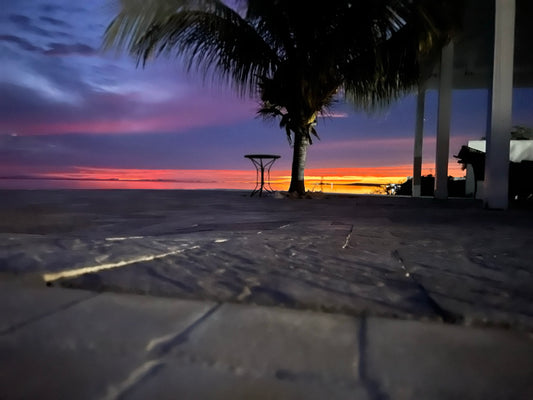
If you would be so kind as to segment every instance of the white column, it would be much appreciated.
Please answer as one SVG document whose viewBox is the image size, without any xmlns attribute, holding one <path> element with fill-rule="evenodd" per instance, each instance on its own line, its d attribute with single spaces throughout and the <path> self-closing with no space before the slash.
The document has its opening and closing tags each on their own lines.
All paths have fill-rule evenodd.
<svg viewBox="0 0 533 400">
<path fill-rule="evenodd" d="M 451 42 L 442 49 L 441 57 L 438 108 L 437 140 L 436 147 L 436 166 L 435 197 L 439 199 L 446 199 L 448 195 L 447 183 L 448 179 L 448 169 L 449 149 L 450 129 L 452 98 L 453 62 L 454 56 L 454 47 L 453 42 Z"/>
<path fill-rule="evenodd" d="M 508 208 L 510 133 L 512 126 L 512 105 L 515 17 L 515 0 L 496 0 L 495 15 L 494 60 L 493 72 L 490 127 L 487 139 L 485 175 L 485 206 L 494 209 L 504 209 Z"/>
<path fill-rule="evenodd" d="M 421 181 L 422 159 L 423 135 L 425 107 L 425 85 L 421 84 L 418 89 L 417 101 L 416 122 L 415 132 L 414 149 L 413 169 L 412 192 L 413 197 L 421 197 Z"/>
</svg>

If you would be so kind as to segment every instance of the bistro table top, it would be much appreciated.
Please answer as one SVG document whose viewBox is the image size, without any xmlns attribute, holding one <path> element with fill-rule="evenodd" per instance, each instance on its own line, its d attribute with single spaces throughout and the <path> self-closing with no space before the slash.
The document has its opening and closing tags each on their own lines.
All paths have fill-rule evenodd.
<svg viewBox="0 0 533 400">
<path fill-rule="evenodd" d="M 248 154 L 243 157 L 250 158 L 250 159 L 253 158 L 273 159 L 277 159 L 281 157 L 280 155 L 264 154 Z"/>
</svg>

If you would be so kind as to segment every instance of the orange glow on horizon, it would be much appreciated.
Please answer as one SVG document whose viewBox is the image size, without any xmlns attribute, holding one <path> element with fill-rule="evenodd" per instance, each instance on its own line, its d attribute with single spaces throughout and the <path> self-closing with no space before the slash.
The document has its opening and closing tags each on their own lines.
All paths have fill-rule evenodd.
<svg viewBox="0 0 533 400">
<path fill-rule="evenodd" d="M 244 170 L 184 170 L 162 169 L 129 169 L 76 167 L 69 171 L 56 171 L 33 173 L 17 179 L 19 187 L 34 187 L 44 186 L 48 188 L 111 189 L 227 189 L 250 190 L 254 188 L 256 181 L 256 173 L 254 169 Z M 359 168 L 334 168 L 306 169 L 306 190 L 345 193 L 384 193 L 384 187 L 388 184 L 397 184 L 405 182 L 408 176 L 412 176 L 412 168 L 409 164 L 391 167 Z M 271 185 L 273 189 L 282 191 L 287 190 L 290 183 L 290 171 L 284 170 L 279 171 L 273 170 L 271 174 Z M 423 169 L 423 176 L 432 173 L 432 165 L 425 165 Z M 465 176 L 458 164 L 456 176 Z M 0 185 L 5 187 L 6 180 L 0 180 Z M 450 168 L 450 175 L 454 172 Z M 44 181 L 49 181 L 45 186 Z"/>
</svg>

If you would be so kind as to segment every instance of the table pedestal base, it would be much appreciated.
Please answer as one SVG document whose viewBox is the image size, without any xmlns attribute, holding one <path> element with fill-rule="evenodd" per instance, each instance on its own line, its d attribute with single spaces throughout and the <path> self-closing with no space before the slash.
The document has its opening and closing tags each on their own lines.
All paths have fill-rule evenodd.
<svg viewBox="0 0 533 400">
<path fill-rule="evenodd" d="M 254 189 L 250 195 L 251 197 L 257 193 L 259 193 L 260 198 L 263 192 L 271 193 L 274 192 L 270 184 L 270 172 L 271 168 L 274 163 L 281 156 L 277 155 L 253 154 L 245 155 L 244 157 L 250 159 L 254 165 L 256 169 L 256 185 Z M 266 172 L 266 180 L 265 177 L 265 170 Z"/>
</svg>

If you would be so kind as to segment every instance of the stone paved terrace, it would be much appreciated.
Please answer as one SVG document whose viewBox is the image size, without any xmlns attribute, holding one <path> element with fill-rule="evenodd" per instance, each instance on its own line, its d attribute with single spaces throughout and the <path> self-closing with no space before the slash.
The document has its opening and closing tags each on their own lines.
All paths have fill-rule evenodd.
<svg viewBox="0 0 533 400">
<path fill-rule="evenodd" d="M 289 199 L 282 196 L 257 198 L 238 191 L 0 191 L 0 399 L 23 398 L 182 399 L 227 398 L 326 399 L 533 399 L 533 211 L 523 209 L 493 212 L 470 200 L 442 201 L 394 197 L 321 195 L 311 199 Z"/>
</svg>

